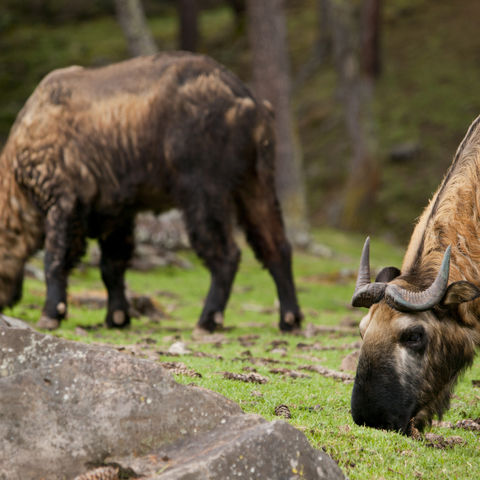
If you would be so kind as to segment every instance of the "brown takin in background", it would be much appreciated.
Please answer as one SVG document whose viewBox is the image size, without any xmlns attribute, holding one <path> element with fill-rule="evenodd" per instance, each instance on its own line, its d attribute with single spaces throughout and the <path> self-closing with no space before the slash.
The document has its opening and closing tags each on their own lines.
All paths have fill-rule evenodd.
<svg viewBox="0 0 480 480">
<path fill-rule="evenodd" d="M 299 326 L 302 316 L 297 302 L 291 268 L 291 248 L 286 239 L 280 210 L 274 188 L 274 142 L 271 111 L 253 98 L 248 90 L 236 77 L 210 58 L 184 53 L 173 53 L 135 59 L 96 69 L 86 69 L 76 66 L 52 72 L 41 82 L 19 114 L 0 158 L 1 178 L 0 201 L 0 307 L 10 306 L 20 299 L 24 264 L 31 254 L 44 245 L 47 296 L 39 326 L 54 329 L 67 312 L 67 275 L 85 251 L 86 236 L 98 238 L 101 249 L 101 273 L 108 292 L 107 326 L 122 327 L 129 323 L 128 306 L 124 290 L 124 274 L 133 250 L 133 229 L 135 213 L 145 209 L 160 211 L 175 205 L 183 210 L 191 244 L 211 272 L 211 284 L 198 325 L 211 332 L 221 323 L 241 254 L 233 239 L 235 212 L 257 257 L 271 273 L 276 284 L 280 302 L 280 329 L 289 330 Z"/>
<path fill-rule="evenodd" d="M 354 306 L 370 307 L 368 314 L 361 320 L 360 329 L 363 340 L 351 401 L 353 419 L 358 424 L 410 433 L 412 426 L 421 429 L 437 414 L 439 418 L 448 407 L 452 390 L 460 373 L 473 362 L 476 349 L 480 344 L 480 255 L 480 116 L 473 123 L 459 147 L 453 162 L 444 180 L 421 217 L 414 231 L 400 271 L 392 266 L 382 270 L 374 283 L 370 283 L 369 258 L 369 239 L 365 244 L 355 291 L 352 302 Z"/>
</svg>

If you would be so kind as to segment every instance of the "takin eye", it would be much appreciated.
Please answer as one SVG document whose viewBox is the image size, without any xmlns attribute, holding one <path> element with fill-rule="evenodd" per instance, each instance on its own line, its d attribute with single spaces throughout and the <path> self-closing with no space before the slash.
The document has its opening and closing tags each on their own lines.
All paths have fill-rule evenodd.
<svg viewBox="0 0 480 480">
<path fill-rule="evenodd" d="M 402 332 L 400 338 L 400 342 L 406 347 L 419 353 L 423 352 L 426 346 L 427 342 L 427 338 L 426 333 L 423 326 L 417 325 Z"/>
</svg>

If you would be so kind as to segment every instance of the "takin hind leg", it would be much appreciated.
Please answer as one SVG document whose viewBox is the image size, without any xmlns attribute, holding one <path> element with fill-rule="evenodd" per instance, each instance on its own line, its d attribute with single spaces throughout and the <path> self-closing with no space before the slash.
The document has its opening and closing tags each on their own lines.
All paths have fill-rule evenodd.
<svg viewBox="0 0 480 480">
<path fill-rule="evenodd" d="M 106 325 L 109 327 L 121 328 L 130 325 L 129 305 L 125 293 L 125 288 L 124 275 L 134 251 L 133 218 L 128 218 L 119 224 L 115 223 L 111 229 L 106 230 L 100 235 L 99 240 L 101 251 L 101 257 L 100 266 L 102 279 L 107 289 L 108 295 L 108 300 L 106 320 Z"/>
<path fill-rule="evenodd" d="M 240 251 L 234 240 L 232 222 L 233 211 L 229 194 L 209 195 L 198 191 L 193 194 L 183 196 L 188 199 L 188 205 L 183 206 L 185 221 L 191 245 L 199 257 L 203 260 L 211 275 L 211 283 L 200 318 L 197 324 L 197 329 L 211 332 L 223 326 L 224 313 L 230 294 L 233 282 L 240 260 Z M 201 180 L 198 184 L 202 184 Z"/>
<path fill-rule="evenodd" d="M 286 237 L 280 206 L 274 190 L 273 181 L 261 181 L 257 177 L 241 189 L 236 197 L 239 222 L 246 232 L 247 240 L 259 261 L 267 268 L 275 282 L 280 305 L 280 317 L 279 328 L 283 331 L 291 331 L 299 328 L 303 317 L 298 304 L 292 270 L 292 260 L 291 247 Z"/>
<path fill-rule="evenodd" d="M 68 274 L 85 252 L 86 245 L 85 236 L 85 227 L 82 215 L 75 201 L 71 199 L 63 198 L 49 209 L 46 218 L 46 225 L 44 268 L 46 281 L 46 299 L 41 318 L 37 323 L 37 327 L 52 330 L 58 328 L 62 319 L 66 318 L 67 310 L 67 288 Z"/>
</svg>

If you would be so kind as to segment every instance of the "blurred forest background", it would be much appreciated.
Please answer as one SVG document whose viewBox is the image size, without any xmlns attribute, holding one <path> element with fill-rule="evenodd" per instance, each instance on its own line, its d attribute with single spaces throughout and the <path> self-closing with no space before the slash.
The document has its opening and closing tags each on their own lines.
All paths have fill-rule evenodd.
<svg viewBox="0 0 480 480">
<path fill-rule="evenodd" d="M 16 115 L 41 78 L 53 69 L 70 65 L 97 66 L 121 60 L 135 54 L 183 48 L 210 55 L 233 71 L 260 97 L 268 98 L 276 109 L 276 126 L 279 139 L 277 181 L 291 233 L 298 243 L 308 242 L 308 228 L 326 225 L 384 236 L 403 244 L 407 241 L 415 221 L 440 181 L 470 123 L 480 112 L 480 96 L 477 91 L 480 74 L 480 38 L 478 30 L 480 3 L 474 0 L 455 2 L 444 0 L 189 0 L 1 0 L 0 5 L 0 145 L 4 143 Z"/>
</svg>

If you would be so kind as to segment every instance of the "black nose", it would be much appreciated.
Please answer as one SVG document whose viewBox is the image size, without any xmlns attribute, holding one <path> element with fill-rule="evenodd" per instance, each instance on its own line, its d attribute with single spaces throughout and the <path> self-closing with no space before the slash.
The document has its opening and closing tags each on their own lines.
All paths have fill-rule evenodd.
<svg viewBox="0 0 480 480">
<path fill-rule="evenodd" d="M 409 414 L 411 409 L 408 406 L 399 383 L 397 384 L 391 379 L 386 383 L 375 381 L 365 383 L 357 376 L 352 393 L 351 402 L 351 411 L 354 422 L 358 425 L 381 429 L 405 432 L 408 426 Z"/>
<path fill-rule="evenodd" d="M 352 416 L 355 423 L 360 426 L 365 426 L 378 429 L 401 431 L 403 426 L 386 412 L 374 407 L 375 408 L 370 408 L 366 411 L 361 411 L 357 408 L 352 407 Z"/>
</svg>

